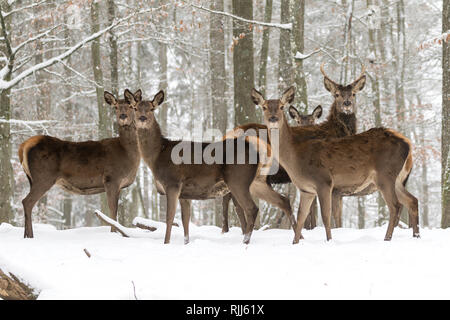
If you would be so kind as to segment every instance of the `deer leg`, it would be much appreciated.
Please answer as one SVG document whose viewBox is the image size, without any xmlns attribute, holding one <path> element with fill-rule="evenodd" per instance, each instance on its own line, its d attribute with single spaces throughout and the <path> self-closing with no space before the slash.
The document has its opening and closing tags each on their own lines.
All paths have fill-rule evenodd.
<svg viewBox="0 0 450 320">
<path fill-rule="evenodd" d="M 342 197 L 337 191 L 333 191 L 332 194 L 332 214 L 334 222 L 333 228 L 341 228 L 342 226 Z"/>
<path fill-rule="evenodd" d="M 297 221 L 294 238 L 293 243 L 293 244 L 297 244 L 301 238 L 302 240 L 303 238 L 301 231 L 302 229 L 306 219 L 310 210 L 311 205 L 314 200 L 316 195 L 314 194 L 303 192 L 301 190 L 300 195 L 300 202 L 298 210 Z"/>
<path fill-rule="evenodd" d="M 46 180 L 38 181 L 34 180 L 31 186 L 30 191 L 26 197 L 22 201 L 23 206 L 24 210 L 25 221 L 24 234 L 24 238 L 33 238 L 32 217 L 32 210 L 37 201 L 54 185 L 54 181 L 50 182 L 46 182 Z"/>
<path fill-rule="evenodd" d="M 395 189 L 399 202 L 403 205 L 408 209 L 409 219 L 413 229 L 413 237 L 420 237 L 419 228 L 418 199 L 408 192 L 403 184 L 399 183 L 396 183 Z M 399 213 L 400 216 L 400 210 Z"/>
<path fill-rule="evenodd" d="M 166 225 L 166 230 L 164 243 L 167 244 L 170 242 L 171 233 L 172 225 L 173 223 L 176 210 L 176 207 L 180 193 L 181 189 L 181 186 L 171 186 L 167 188 L 163 188 L 166 190 L 167 202 Z"/>
<path fill-rule="evenodd" d="M 182 220 L 184 232 L 184 244 L 188 244 L 189 242 L 189 225 L 191 210 L 191 200 L 179 199 L 180 204 L 181 208 Z"/>
<path fill-rule="evenodd" d="M 317 225 L 316 217 L 317 211 L 317 196 L 312 203 L 310 209 L 310 211 L 306 219 L 304 224 L 304 228 L 307 230 L 311 230 L 315 228 Z"/>
<path fill-rule="evenodd" d="M 245 234 L 247 226 L 247 222 L 245 216 L 244 210 L 243 209 L 238 202 L 235 197 L 231 196 L 232 200 L 236 210 L 236 212 L 240 221 L 241 228 L 242 230 L 242 234 Z"/>
<path fill-rule="evenodd" d="M 114 181 L 109 181 L 110 177 L 106 176 L 104 179 L 104 185 L 106 193 L 108 206 L 109 208 L 110 213 L 110 217 L 115 221 L 117 221 L 117 216 L 118 204 L 120 192 L 120 187 L 118 182 Z M 117 232 L 117 231 L 115 227 L 111 226 L 111 232 Z"/>
<path fill-rule="evenodd" d="M 229 211 L 229 202 L 231 199 L 231 193 L 227 193 L 222 199 L 222 208 L 223 222 L 222 233 L 227 233 L 229 230 L 229 223 L 228 219 Z"/>
<path fill-rule="evenodd" d="M 384 240 L 389 241 L 391 240 L 396 221 L 396 219 L 400 212 L 401 206 L 399 202 L 395 193 L 395 189 L 393 183 L 386 184 L 380 185 L 378 187 L 389 209 L 389 214 L 390 212 L 388 227 Z"/>
<path fill-rule="evenodd" d="M 250 186 L 250 191 L 252 195 L 265 201 L 279 208 L 287 215 L 291 222 L 292 229 L 295 231 L 296 223 L 295 217 L 293 216 L 291 207 L 289 199 L 285 197 L 273 190 L 271 186 L 264 181 L 260 181 L 256 178 Z"/>
<path fill-rule="evenodd" d="M 331 215 L 332 193 L 332 187 L 328 185 L 329 186 L 323 186 L 318 189 L 319 204 L 320 202 L 322 221 L 323 221 L 326 232 L 327 241 L 331 240 L 332 239 L 331 232 Z"/>
<path fill-rule="evenodd" d="M 236 193 L 233 192 L 233 195 L 244 210 L 247 223 L 244 235 L 244 240 L 242 241 L 246 244 L 249 244 L 251 237 L 252 232 L 254 228 L 254 223 L 256 219 L 258 211 L 258 208 L 254 202 L 249 191 L 242 190 L 241 192 L 236 190 Z"/>
</svg>

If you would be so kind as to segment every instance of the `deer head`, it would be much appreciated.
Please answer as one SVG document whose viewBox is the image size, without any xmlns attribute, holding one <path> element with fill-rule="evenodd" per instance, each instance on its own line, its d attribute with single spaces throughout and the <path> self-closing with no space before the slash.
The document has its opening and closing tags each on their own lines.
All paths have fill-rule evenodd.
<svg viewBox="0 0 450 320">
<path fill-rule="evenodd" d="M 119 126 L 126 126 L 131 125 L 134 121 L 134 110 L 130 106 L 129 101 L 118 99 L 111 93 L 105 90 L 104 95 L 105 102 L 114 108 L 116 114 L 117 122 Z"/>
<path fill-rule="evenodd" d="M 355 113 L 356 109 L 356 98 L 355 100 L 356 93 L 363 89 L 366 81 L 365 70 L 364 65 L 362 68 L 361 74 L 355 81 L 350 84 L 345 86 L 340 84 L 338 84 L 331 80 L 326 74 L 323 67 L 324 63 L 321 64 L 320 69 L 324 77 L 324 85 L 326 89 L 332 94 L 334 98 L 334 102 L 338 113 L 351 114 Z"/>
<path fill-rule="evenodd" d="M 164 100 L 164 93 L 161 89 L 154 97 L 152 101 L 142 101 L 142 93 L 140 90 L 133 95 L 128 89 L 124 94 L 126 100 L 130 102 L 130 107 L 135 110 L 136 128 L 150 128 L 156 120 L 154 114 L 154 112 L 158 106 L 162 104 Z"/>
<path fill-rule="evenodd" d="M 252 99 L 255 104 L 260 106 L 263 110 L 264 117 L 266 125 L 270 129 L 275 128 L 279 128 L 284 116 L 284 108 L 289 106 L 293 102 L 295 95 L 295 87 L 290 87 L 285 91 L 280 99 L 265 100 L 262 94 L 253 88 L 251 93 Z"/>
<path fill-rule="evenodd" d="M 291 118 L 295 120 L 298 126 L 303 126 L 314 125 L 316 121 L 316 120 L 320 118 L 322 114 L 322 108 L 320 105 L 315 108 L 311 114 L 307 115 L 301 115 L 297 109 L 295 107 L 291 106 L 289 108 L 289 114 Z"/>
</svg>

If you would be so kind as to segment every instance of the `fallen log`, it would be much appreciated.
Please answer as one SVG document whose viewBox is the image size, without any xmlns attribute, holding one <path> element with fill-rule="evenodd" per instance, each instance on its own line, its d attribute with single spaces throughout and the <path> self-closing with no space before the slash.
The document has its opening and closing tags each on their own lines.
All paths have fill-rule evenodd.
<svg viewBox="0 0 450 320">
<path fill-rule="evenodd" d="M 36 300 L 39 294 L 35 294 L 35 290 L 22 282 L 15 275 L 11 273 L 5 273 L 0 268 L 0 298 L 7 300 Z"/>
</svg>

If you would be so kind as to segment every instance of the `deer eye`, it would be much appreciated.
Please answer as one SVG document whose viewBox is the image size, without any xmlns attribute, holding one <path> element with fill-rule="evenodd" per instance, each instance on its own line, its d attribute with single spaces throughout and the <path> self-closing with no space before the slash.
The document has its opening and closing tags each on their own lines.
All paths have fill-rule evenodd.
<svg viewBox="0 0 450 320">
<path fill-rule="evenodd" d="M 263 110 L 267 110 L 267 108 L 268 107 L 262 106 Z"/>
<path fill-rule="evenodd" d="M 335 97 L 339 97 L 339 94 L 335 94 Z"/>
<path fill-rule="evenodd" d="M 284 109 L 284 105 L 283 104 L 280 108 L 280 110 L 283 110 Z"/>
</svg>

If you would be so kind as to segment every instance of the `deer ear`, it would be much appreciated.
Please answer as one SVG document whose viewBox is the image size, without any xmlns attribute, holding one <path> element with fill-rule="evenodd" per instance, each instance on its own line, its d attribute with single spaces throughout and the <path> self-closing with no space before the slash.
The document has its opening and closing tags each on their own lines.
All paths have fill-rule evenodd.
<svg viewBox="0 0 450 320">
<path fill-rule="evenodd" d="M 152 100 L 153 108 L 154 109 L 163 103 L 164 99 L 164 91 L 162 90 L 155 95 L 153 101 Z"/>
<path fill-rule="evenodd" d="M 296 107 L 290 106 L 288 111 L 290 116 L 291 116 L 291 118 L 297 121 L 300 119 L 300 115 L 299 111 L 295 108 Z"/>
<path fill-rule="evenodd" d="M 322 113 L 322 108 L 319 104 L 319 106 L 317 106 L 314 110 L 312 114 L 314 118 L 315 119 L 319 119 L 321 117 Z"/>
<path fill-rule="evenodd" d="M 263 96 L 260 92 L 253 88 L 251 92 L 251 97 L 254 104 L 257 105 L 262 106 L 265 100 Z"/>
<path fill-rule="evenodd" d="M 366 80 L 366 76 L 364 75 L 358 79 L 354 81 L 351 85 L 352 87 L 352 91 L 355 92 L 361 91 L 365 86 Z"/>
<path fill-rule="evenodd" d="M 133 95 L 136 102 L 138 102 L 142 101 L 142 91 L 143 90 L 139 89 L 133 94 L 135 95 Z"/>
<path fill-rule="evenodd" d="M 124 95 L 126 102 L 132 106 L 134 106 L 136 103 L 135 97 L 134 96 L 129 89 L 125 89 L 124 94 Z"/>
<path fill-rule="evenodd" d="M 118 101 L 117 100 L 113 94 L 107 91 L 104 91 L 104 99 L 106 103 L 112 106 L 113 106 L 117 105 Z"/>
<path fill-rule="evenodd" d="M 324 86 L 326 90 L 334 94 L 334 93 L 336 90 L 337 84 L 331 80 L 327 77 L 324 77 Z"/>
<path fill-rule="evenodd" d="M 282 100 L 281 101 L 283 105 L 290 104 L 294 101 L 295 95 L 295 88 L 292 86 L 286 90 L 283 94 L 280 100 Z"/>
</svg>

